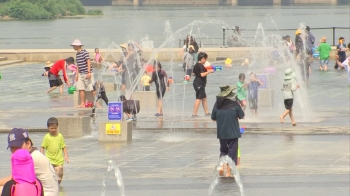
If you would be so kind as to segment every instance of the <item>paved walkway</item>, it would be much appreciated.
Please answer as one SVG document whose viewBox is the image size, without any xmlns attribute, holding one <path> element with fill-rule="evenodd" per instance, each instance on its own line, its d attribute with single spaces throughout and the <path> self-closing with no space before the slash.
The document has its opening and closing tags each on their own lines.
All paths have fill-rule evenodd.
<svg viewBox="0 0 350 196">
<path fill-rule="evenodd" d="M 183 195 L 189 196 L 208 195 L 208 189 L 214 178 L 213 171 L 218 160 L 219 148 L 215 133 L 192 133 L 169 131 L 158 133 L 143 131 L 134 131 L 134 138 L 131 144 L 98 143 L 96 137 L 97 133 L 93 131 L 92 136 L 75 139 L 66 138 L 67 147 L 70 158 L 70 164 L 65 164 L 64 177 L 61 190 L 62 196 L 94 196 L 101 195 L 103 175 L 107 168 L 107 160 L 114 160 L 120 169 L 124 180 L 126 196 Z M 318 136 L 244 135 L 240 140 L 242 156 L 242 163 L 239 169 L 245 191 L 246 196 L 258 195 L 281 196 L 279 195 L 326 196 L 330 195 L 345 196 L 350 195 L 349 184 L 349 136 Z M 0 177 L 10 174 L 10 153 L 6 148 L 6 135 L 0 133 Z M 239 195 L 239 190 L 232 179 L 221 179 L 215 190 L 215 195 Z M 107 195 L 117 195 L 118 191 L 113 174 L 109 174 L 107 185 Z M 36 146 L 40 146 L 43 135 L 31 133 L 30 136 Z"/>
</svg>

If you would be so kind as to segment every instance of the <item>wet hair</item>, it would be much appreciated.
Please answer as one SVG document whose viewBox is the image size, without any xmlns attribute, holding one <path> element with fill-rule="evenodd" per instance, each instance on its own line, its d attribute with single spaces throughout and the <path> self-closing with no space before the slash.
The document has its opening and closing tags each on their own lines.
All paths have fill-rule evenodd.
<svg viewBox="0 0 350 196">
<path fill-rule="evenodd" d="M 54 125 L 57 125 L 58 127 L 58 119 L 54 117 L 52 117 L 48 119 L 47 122 L 47 126 L 48 128 Z"/>
<path fill-rule="evenodd" d="M 202 52 L 201 51 L 198 55 L 198 61 L 202 60 L 203 58 L 207 59 L 208 57 L 208 55 L 206 53 Z"/>
<path fill-rule="evenodd" d="M 99 49 L 100 48 L 95 48 L 95 54 L 97 49 L 98 51 Z"/>
<path fill-rule="evenodd" d="M 120 98 L 120 101 L 126 101 L 127 100 L 125 96 L 123 95 L 122 95 L 118 98 Z"/>
<path fill-rule="evenodd" d="M 144 74 L 148 74 L 148 72 L 146 71 L 144 71 Z"/>
<path fill-rule="evenodd" d="M 286 39 L 291 37 L 288 35 L 285 36 Z"/>
<path fill-rule="evenodd" d="M 244 73 L 240 73 L 239 75 L 239 79 L 240 79 L 244 80 L 245 78 L 245 74 Z"/>
<path fill-rule="evenodd" d="M 308 26 L 306 26 L 306 30 L 309 31 L 310 31 L 310 27 Z"/>
<path fill-rule="evenodd" d="M 31 139 L 29 138 L 25 138 L 25 143 L 31 142 L 30 143 L 32 147 L 33 145 L 33 143 Z"/>
<path fill-rule="evenodd" d="M 350 49 L 350 43 L 348 43 L 347 47 Z"/>
<path fill-rule="evenodd" d="M 68 57 L 68 58 L 64 60 L 68 63 L 74 63 L 74 61 L 75 61 L 73 57 Z"/>
<path fill-rule="evenodd" d="M 159 67 L 161 71 L 162 67 L 162 66 L 160 62 L 155 60 L 154 59 L 153 67 L 154 65 L 154 69 L 158 69 L 156 68 Z"/>
</svg>

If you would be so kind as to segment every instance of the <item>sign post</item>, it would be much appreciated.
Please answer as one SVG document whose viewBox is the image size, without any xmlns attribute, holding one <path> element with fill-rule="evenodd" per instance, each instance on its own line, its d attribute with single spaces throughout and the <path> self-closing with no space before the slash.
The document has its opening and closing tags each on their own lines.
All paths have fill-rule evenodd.
<svg viewBox="0 0 350 196">
<path fill-rule="evenodd" d="M 120 122 L 112 123 L 113 122 L 106 123 L 106 134 L 109 135 L 120 135 L 121 133 L 121 124 L 119 123 L 123 120 L 123 106 L 122 102 L 112 102 L 108 103 L 108 120 L 111 121 L 120 121 Z"/>
</svg>

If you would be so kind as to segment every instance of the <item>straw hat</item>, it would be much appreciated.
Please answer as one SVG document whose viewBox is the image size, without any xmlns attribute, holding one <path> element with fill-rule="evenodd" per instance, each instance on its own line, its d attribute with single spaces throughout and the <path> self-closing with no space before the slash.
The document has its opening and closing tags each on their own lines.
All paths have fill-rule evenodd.
<svg viewBox="0 0 350 196">
<path fill-rule="evenodd" d="M 188 49 L 193 48 L 191 49 L 195 50 L 193 45 L 189 45 Z"/>
<path fill-rule="evenodd" d="M 127 48 L 128 45 L 125 43 L 118 45 L 123 48 Z"/>
<path fill-rule="evenodd" d="M 71 46 L 83 46 L 83 44 L 79 41 L 81 40 L 75 39 L 71 44 Z"/>
<path fill-rule="evenodd" d="M 225 60 L 225 64 L 228 65 L 232 63 L 232 59 L 228 58 Z"/>
<path fill-rule="evenodd" d="M 289 68 L 285 70 L 285 75 L 284 79 L 287 80 L 291 79 L 295 77 L 295 73 L 292 71 L 293 70 Z"/>
<path fill-rule="evenodd" d="M 52 61 L 47 61 L 46 64 L 45 68 L 46 67 L 50 67 L 54 64 L 50 62 Z"/>
<path fill-rule="evenodd" d="M 232 92 L 232 91 L 236 89 L 238 87 L 233 86 L 229 86 L 227 85 L 225 86 L 221 86 L 220 88 L 221 92 L 216 96 L 221 97 L 235 97 L 236 95 L 236 94 Z"/>
</svg>

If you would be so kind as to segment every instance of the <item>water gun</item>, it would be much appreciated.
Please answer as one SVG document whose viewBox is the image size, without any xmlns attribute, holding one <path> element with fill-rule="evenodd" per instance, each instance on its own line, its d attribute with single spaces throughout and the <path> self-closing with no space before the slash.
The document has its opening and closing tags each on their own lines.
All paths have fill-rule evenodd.
<svg viewBox="0 0 350 196">
<path fill-rule="evenodd" d="M 169 84 L 173 84 L 174 81 L 172 77 L 168 77 L 170 78 L 168 80 Z"/>
<path fill-rule="evenodd" d="M 222 66 L 216 66 L 208 65 L 210 66 L 206 66 L 204 67 L 208 70 L 221 71 L 222 71 Z"/>
</svg>

